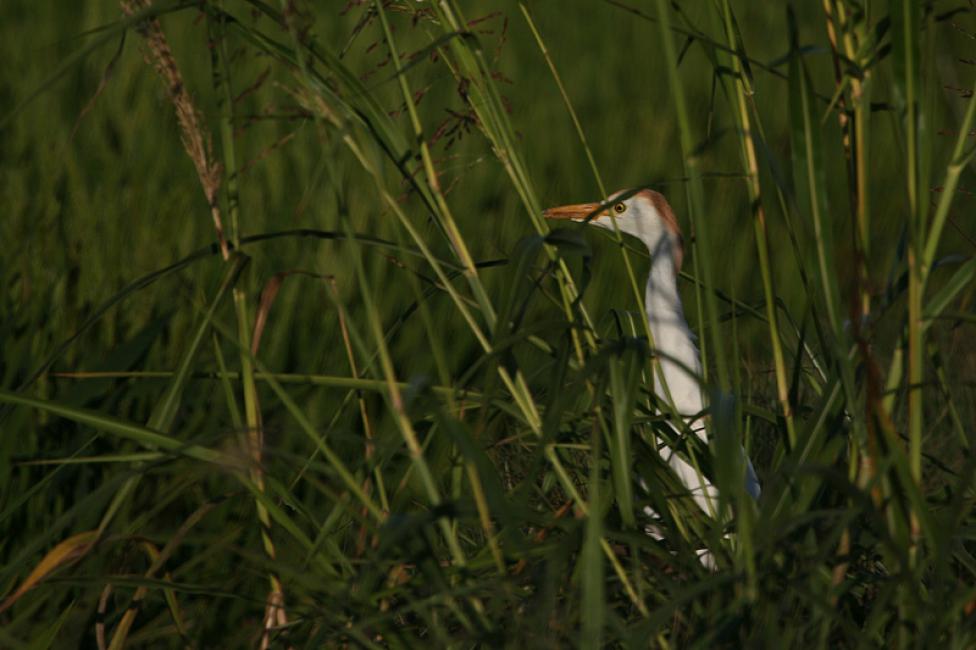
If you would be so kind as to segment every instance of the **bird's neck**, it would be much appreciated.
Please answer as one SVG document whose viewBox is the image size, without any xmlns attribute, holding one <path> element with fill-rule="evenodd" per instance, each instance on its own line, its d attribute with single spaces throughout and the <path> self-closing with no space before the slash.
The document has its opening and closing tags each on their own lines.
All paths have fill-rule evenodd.
<svg viewBox="0 0 976 650">
<path fill-rule="evenodd" d="M 652 263 L 646 288 L 645 305 L 654 347 L 667 387 L 667 392 L 659 377 L 655 376 L 655 392 L 660 398 L 672 401 L 678 412 L 684 415 L 692 415 L 700 412 L 704 407 L 697 376 L 701 373 L 700 357 L 691 332 L 685 319 L 682 302 L 677 288 L 677 273 L 672 255 L 667 243 L 659 244 L 651 252 Z"/>
<path fill-rule="evenodd" d="M 677 274 L 673 261 L 669 256 L 658 255 L 653 257 L 646 288 L 645 298 L 649 322 L 652 328 L 677 320 L 685 322 L 682 302 L 677 287 Z"/>
<path fill-rule="evenodd" d="M 651 264 L 646 288 L 645 301 L 649 323 L 653 333 L 660 328 L 666 330 L 670 325 L 679 324 L 687 329 L 683 308 L 677 285 L 677 271 L 673 255 L 673 243 L 666 235 L 655 242 L 646 242 L 651 256 Z"/>
</svg>

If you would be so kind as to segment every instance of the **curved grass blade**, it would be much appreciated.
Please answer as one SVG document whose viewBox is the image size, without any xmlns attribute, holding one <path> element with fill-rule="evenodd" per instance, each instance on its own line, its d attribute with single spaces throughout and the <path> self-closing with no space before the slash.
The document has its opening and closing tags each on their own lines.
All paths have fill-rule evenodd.
<svg viewBox="0 0 976 650">
<path fill-rule="evenodd" d="M 17 602 L 22 596 L 35 587 L 55 571 L 60 568 L 76 561 L 87 553 L 97 541 L 99 535 L 98 531 L 87 531 L 72 536 L 58 544 L 50 551 L 45 556 L 24 580 L 17 589 L 0 604 L 0 613 L 4 612 Z"/>
<path fill-rule="evenodd" d="M 59 416 L 133 442 L 153 450 L 158 449 L 197 460 L 232 469 L 239 464 L 228 455 L 204 446 L 183 442 L 158 431 L 92 410 L 76 407 L 67 407 L 55 402 L 25 396 L 0 389 L 0 403 L 4 403 L 32 408 Z"/>
</svg>

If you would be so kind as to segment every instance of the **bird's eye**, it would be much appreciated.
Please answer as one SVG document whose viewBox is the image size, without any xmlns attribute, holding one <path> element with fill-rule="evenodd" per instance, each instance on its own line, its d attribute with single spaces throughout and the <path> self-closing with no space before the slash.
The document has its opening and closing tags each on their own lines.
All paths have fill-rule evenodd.
<svg viewBox="0 0 976 650">
<path fill-rule="evenodd" d="M 622 202 L 617 202 L 613 207 L 613 211 L 617 214 L 623 214 L 626 210 L 626 205 Z"/>
</svg>

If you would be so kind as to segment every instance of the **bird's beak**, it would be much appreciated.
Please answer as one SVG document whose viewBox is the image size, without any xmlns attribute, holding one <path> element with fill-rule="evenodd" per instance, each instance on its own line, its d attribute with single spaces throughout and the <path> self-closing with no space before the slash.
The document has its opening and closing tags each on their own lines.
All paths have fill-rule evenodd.
<svg viewBox="0 0 976 650">
<path fill-rule="evenodd" d="M 581 221 L 588 220 L 592 220 L 607 216 L 609 214 L 602 204 L 598 203 L 584 203 L 582 204 L 577 204 L 555 207 L 544 210 L 543 216 L 548 219 Z"/>
</svg>

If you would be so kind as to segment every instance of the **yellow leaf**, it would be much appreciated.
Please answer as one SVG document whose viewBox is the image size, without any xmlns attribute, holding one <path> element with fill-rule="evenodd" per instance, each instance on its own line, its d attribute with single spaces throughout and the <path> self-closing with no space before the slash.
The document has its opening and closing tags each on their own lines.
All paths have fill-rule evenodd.
<svg viewBox="0 0 976 650">
<path fill-rule="evenodd" d="M 71 563 L 83 557 L 93 546 L 98 537 L 98 531 L 89 531 L 74 535 L 55 546 L 40 562 L 12 595 L 11 595 L 0 604 L 0 613 L 4 612 L 28 591 L 36 586 L 50 574 L 60 567 Z"/>
</svg>

